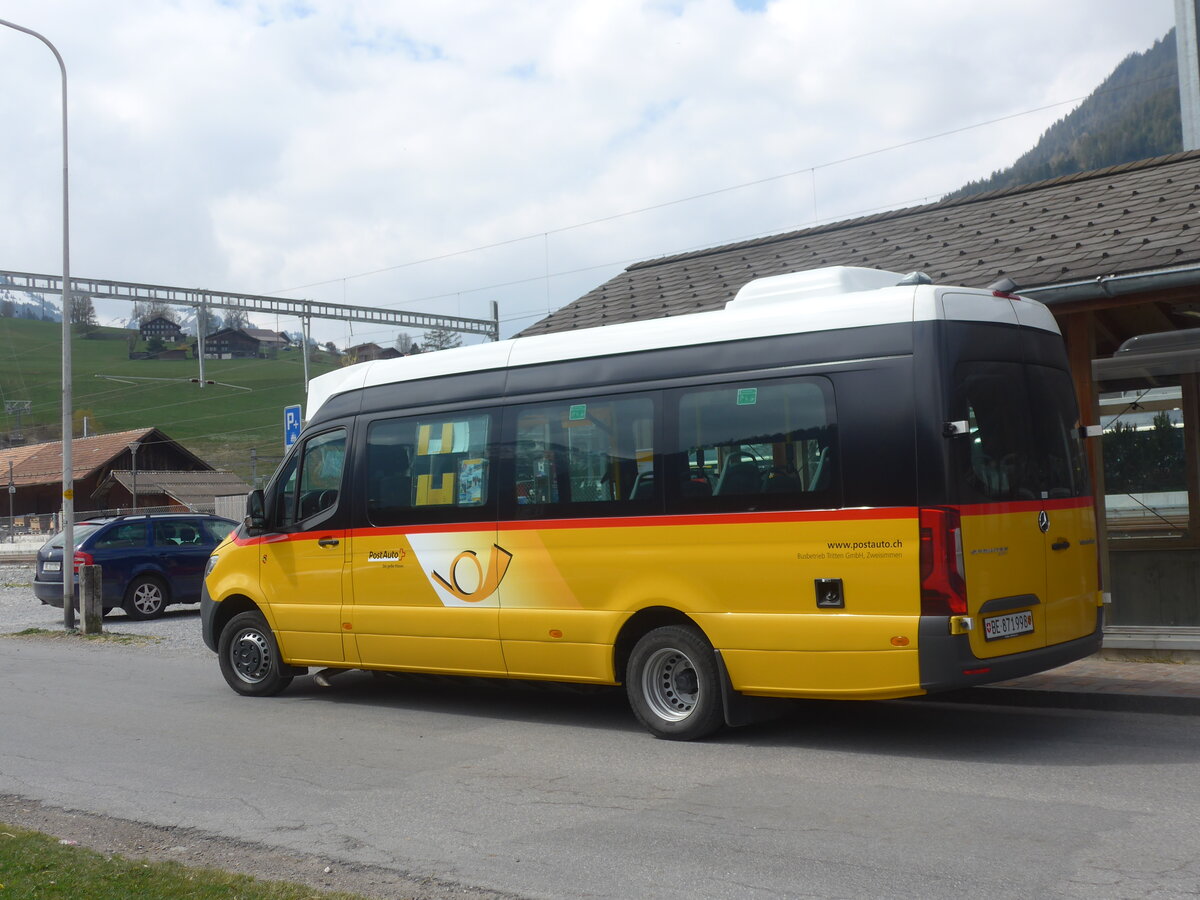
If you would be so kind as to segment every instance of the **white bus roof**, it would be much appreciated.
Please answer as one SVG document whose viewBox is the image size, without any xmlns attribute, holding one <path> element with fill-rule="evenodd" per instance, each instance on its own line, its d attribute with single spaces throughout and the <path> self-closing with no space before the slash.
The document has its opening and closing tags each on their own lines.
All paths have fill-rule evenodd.
<svg viewBox="0 0 1200 900">
<path fill-rule="evenodd" d="M 544 363 L 769 336 L 931 320 L 979 321 L 1020 325 L 1060 333 L 1052 314 L 1040 302 L 985 290 L 899 282 L 906 277 L 898 273 L 855 267 L 832 267 L 761 278 L 747 283 L 723 309 L 684 315 L 506 340 L 387 360 L 364 362 L 316 377 L 309 384 L 306 418 L 311 418 L 330 397 L 355 389 L 473 371 L 486 371 Z"/>
</svg>

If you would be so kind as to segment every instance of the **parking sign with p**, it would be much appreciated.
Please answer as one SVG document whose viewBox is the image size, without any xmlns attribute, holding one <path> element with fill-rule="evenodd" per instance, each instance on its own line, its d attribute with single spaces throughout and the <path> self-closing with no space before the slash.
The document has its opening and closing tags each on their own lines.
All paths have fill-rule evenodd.
<svg viewBox="0 0 1200 900">
<path fill-rule="evenodd" d="M 297 441 L 301 431 L 302 420 L 301 415 L 301 406 L 297 404 L 285 407 L 284 412 L 284 439 L 285 451 L 291 447 Z"/>
</svg>

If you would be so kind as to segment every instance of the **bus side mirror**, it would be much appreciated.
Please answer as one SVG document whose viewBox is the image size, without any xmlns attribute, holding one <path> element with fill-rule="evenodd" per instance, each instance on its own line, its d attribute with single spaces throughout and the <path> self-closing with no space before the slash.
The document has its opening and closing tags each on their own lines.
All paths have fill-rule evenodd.
<svg viewBox="0 0 1200 900">
<path fill-rule="evenodd" d="M 246 513 L 244 520 L 245 529 L 248 536 L 255 536 L 263 534 L 266 530 L 265 500 L 263 490 L 256 489 L 247 494 Z"/>
</svg>

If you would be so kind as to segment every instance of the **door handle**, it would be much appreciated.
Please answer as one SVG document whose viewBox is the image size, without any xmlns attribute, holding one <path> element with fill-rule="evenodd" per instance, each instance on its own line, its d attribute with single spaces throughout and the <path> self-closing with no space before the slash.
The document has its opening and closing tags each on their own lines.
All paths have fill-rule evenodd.
<svg viewBox="0 0 1200 900">
<path fill-rule="evenodd" d="M 1060 539 L 1051 544 L 1051 549 L 1057 551 L 1065 550 L 1070 547 L 1070 541 L 1065 539 Z"/>
<path fill-rule="evenodd" d="M 323 537 L 318 540 L 318 545 L 322 547 L 336 547 L 340 543 L 338 539 L 331 537 Z"/>
</svg>

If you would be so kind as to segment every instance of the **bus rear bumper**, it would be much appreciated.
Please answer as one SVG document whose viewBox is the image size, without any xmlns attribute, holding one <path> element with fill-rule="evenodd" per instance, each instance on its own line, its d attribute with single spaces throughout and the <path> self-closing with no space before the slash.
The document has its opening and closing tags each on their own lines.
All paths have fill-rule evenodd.
<svg viewBox="0 0 1200 900">
<path fill-rule="evenodd" d="M 1101 647 L 1103 628 L 1103 609 L 1098 607 L 1095 631 L 1081 638 L 1006 656 L 983 659 L 976 657 L 971 650 L 968 634 L 950 635 L 947 617 L 928 616 L 921 618 L 919 652 L 921 687 L 928 693 L 957 689 L 1016 678 L 1055 668 L 1097 653 Z"/>
</svg>

